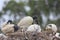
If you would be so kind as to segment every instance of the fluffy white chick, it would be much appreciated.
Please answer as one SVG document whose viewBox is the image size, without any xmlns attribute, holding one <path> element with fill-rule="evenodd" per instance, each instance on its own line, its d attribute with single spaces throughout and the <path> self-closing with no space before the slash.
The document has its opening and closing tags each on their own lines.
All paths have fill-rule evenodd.
<svg viewBox="0 0 60 40">
<path fill-rule="evenodd" d="M 26 32 L 30 31 L 31 32 L 41 32 L 41 28 L 40 25 L 36 24 L 32 24 L 34 25 L 29 26 Z"/>
<path fill-rule="evenodd" d="M 55 34 L 57 31 L 57 26 L 54 24 L 48 24 L 46 27 L 46 29 L 51 29 Z"/>
</svg>

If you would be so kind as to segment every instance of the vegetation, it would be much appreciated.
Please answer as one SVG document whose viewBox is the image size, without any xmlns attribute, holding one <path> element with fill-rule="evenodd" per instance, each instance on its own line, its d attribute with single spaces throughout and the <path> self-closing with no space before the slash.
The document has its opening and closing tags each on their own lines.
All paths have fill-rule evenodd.
<svg viewBox="0 0 60 40">
<path fill-rule="evenodd" d="M 20 0 L 19 2 L 17 2 L 15 0 L 10 0 L 8 3 L 5 2 L 5 4 L 7 6 L 3 7 L 3 10 L 0 12 L 0 19 L 3 15 L 7 14 L 8 11 L 10 17 L 13 15 L 13 18 L 15 22 L 18 22 L 18 20 L 20 20 L 20 18 L 19 19 L 17 19 L 17 16 L 21 17 L 25 15 L 26 16 L 29 15 L 29 16 L 38 16 L 38 20 L 40 25 L 42 26 L 45 24 L 45 25 L 49 23 L 55 23 L 56 25 L 60 26 L 59 24 L 60 24 L 60 21 L 59 21 L 60 19 L 59 19 L 60 17 L 58 18 L 58 15 L 60 15 L 60 0 L 28 0 L 28 2 L 26 1 L 23 2 L 23 1 Z M 50 18 L 49 18 L 50 14 L 53 14 L 53 16 L 54 18 L 57 18 L 56 20 L 50 20 Z M 42 18 L 43 16 L 42 16 L 43 13 L 45 15 L 45 17 L 47 17 L 45 18 L 48 21 L 45 23 L 43 21 L 45 21 L 45 20 L 43 20 L 43 18 Z M 29 11 L 26 11 L 26 9 L 25 6 L 28 6 L 30 9 Z M 10 13 L 9 13 L 10 12 Z M 47 18 L 47 19 L 46 18 Z"/>
</svg>

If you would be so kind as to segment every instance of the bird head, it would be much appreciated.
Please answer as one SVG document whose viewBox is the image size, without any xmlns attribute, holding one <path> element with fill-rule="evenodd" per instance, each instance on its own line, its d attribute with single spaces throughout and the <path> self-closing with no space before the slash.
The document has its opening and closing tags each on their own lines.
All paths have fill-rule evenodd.
<svg viewBox="0 0 60 40">
<path fill-rule="evenodd" d="M 33 16 L 33 17 L 34 22 L 32 23 L 38 24 L 38 17 L 37 16 Z"/>
<path fill-rule="evenodd" d="M 12 20 L 8 20 L 7 23 L 8 25 L 8 23 L 12 24 L 13 23 Z"/>
<path fill-rule="evenodd" d="M 57 26 L 54 24 L 49 24 L 46 26 L 46 30 L 49 30 L 55 33 L 57 32 Z"/>
</svg>

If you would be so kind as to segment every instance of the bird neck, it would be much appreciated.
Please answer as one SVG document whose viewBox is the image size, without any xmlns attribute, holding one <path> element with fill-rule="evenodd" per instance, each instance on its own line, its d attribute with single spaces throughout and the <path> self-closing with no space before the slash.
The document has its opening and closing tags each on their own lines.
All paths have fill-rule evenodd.
<svg viewBox="0 0 60 40">
<path fill-rule="evenodd" d="M 39 20 L 34 20 L 33 23 L 35 24 L 39 24 L 38 21 Z"/>
</svg>

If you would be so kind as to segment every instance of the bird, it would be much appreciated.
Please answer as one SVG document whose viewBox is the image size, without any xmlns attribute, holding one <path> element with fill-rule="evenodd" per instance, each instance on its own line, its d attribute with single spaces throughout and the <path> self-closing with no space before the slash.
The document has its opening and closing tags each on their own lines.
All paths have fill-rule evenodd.
<svg viewBox="0 0 60 40">
<path fill-rule="evenodd" d="M 48 24 L 45 29 L 49 32 L 53 32 L 54 35 L 57 31 L 57 26 L 54 24 Z"/>
<path fill-rule="evenodd" d="M 24 17 L 19 21 L 17 25 L 21 28 L 20 29 L 24 30 L 25 31 L 31 24 L 32 26 L 33 20 L 34 19 L 30 16 L 26 16 Z"/>
<path fill-rule="evenodd" d="M 8 20 L 3 26 L 1 29 L 1 30 L 4 34 L 9 33 L 16 32 L 19 28 L 17 25 L 13 24 L 12 20 Z"/>
<path fill-rule="evenodd" d="M 37 16 L 33 16 L 32 19 L 33 17 L 33 24 L 28 27 L 27 31 L 34 32 L 41 32 L 41 27 L 42 26 L 38 25 L 38 21 Z"/>
<path fill-rule="evenodd" d="M 33 32 L 41 32 L 41 28 L 40 25 L 36 24 L 32 24 L 34 25 L 29 26 L 27 30 L 28 33 L 28 31 Z"/>
</svg>

